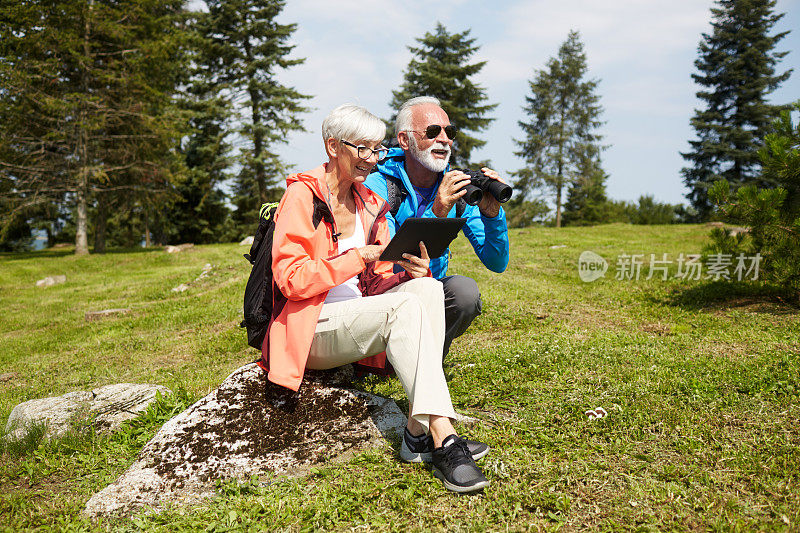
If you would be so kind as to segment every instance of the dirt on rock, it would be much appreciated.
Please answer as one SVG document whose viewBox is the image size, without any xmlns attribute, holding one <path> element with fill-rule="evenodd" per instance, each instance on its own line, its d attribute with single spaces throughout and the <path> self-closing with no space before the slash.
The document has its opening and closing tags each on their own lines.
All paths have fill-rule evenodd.
<svg viewBox="0 0 800 533">
<path fill-rule="evenodd" d="M 350 429 L 369 422 L 370 409 L 364 400 L 340 389 L 327 387 L 331 382 L 330 373 L 308 373 L 298 393 L 274 384 L 266 380 L 266 373 L 262 373 L 243 381 L 235 388 L 219 388 L 216 398 L 218 405 L 213 419 L 202 419 L 185 427 L 175 438 L 158 449 L 145 451 L 152 459 L 152 465 L 161 477 L 178 482 L 189 472 L 194 472 L 201 481 L 206 481 L 214 473 L 205 467 L 211 464 L 229 461 L 232 455 L 257 460 L 276 454 L 289 455 L 297 464 L 325 462 L 326 450 L 335 449 L 339 452 L 362 445 L 375 437 L 368 432 L 340 431 L 345 424 Z"/>
</svg>

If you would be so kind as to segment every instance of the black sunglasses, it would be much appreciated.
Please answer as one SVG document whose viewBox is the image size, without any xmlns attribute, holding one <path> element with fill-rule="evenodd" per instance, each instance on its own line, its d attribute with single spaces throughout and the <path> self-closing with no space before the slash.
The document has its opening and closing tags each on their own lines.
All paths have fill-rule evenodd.
<svg viewBox="0 0 800 533">
<path fill-rule="evenodd" d="M 424 133 L 428 139 L 433 139 L 438 136 L 442 129 L 441 125 L 434 124 L 428 126 L 424 131 L 412 130 L 408 130 L 418 133 Z M 444 126 L 445 135 L 451 140 L 455 139 L 457 131 L 456 127 L 452 125 Z"/>
</svg>

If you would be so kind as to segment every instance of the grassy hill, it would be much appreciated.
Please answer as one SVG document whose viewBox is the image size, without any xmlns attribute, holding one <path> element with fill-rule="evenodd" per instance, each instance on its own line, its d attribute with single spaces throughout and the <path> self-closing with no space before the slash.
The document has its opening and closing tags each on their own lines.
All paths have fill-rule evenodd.
<svg viewBox="0 0 800 533">
<path fill-rule="evenodd" d="M 463 237 L 454 244 L 451 272 L 476 277 L 483 293 L 483 316 L 454 344 L 446 368 L 456 409 L 482 420 L 465 432 L 492 445 L 493 451 L 481 464 L 493 484 L 485 493 L 461 498 L 447 493 L 423 466 L 402 464 L 392 449 L 360 454 L 347 464 L 326 466 L 305 479 L 268 485 L 223 483 L 219 497 L 198 508 L 91 525 L 78 515 L 87 499 L 121 473 L 165 419 L 214 388 L 230 371 L 256 358 L 238 325 L 248 266 L 238 245 L 199 246 L 174 256 L 159 250 L 139 250 L 76 258 L 67 250 L 0 256 L 0 423 L 20 401 L 121 382 L 159 383 L 180 393 L 159 403 L 149 414 L 112 438 L 88 433 L 22 449 L 6 449 L 0 461 L 0 529 L 98 529 L 191 530 L 333 529 L 416 530 L 422 529 L 509 530 L 593 527 L 607 529 L 799 529 L 800 525 L 800 327 L 797 309 L 784 304 L 779 293 L 754 283 L 647 279 L 646 265 L 639 280 L 615 280 L 615 265 L 619 254 L 669 254 L 669 259 L 701 251 L 709 230 L 703 226 L 607 226 L 588 228 L 532 228 L 512 231 L 512 259 L 505 274 L 491 274 L 480 265 Z M 576 260 L 583 250 L 595 251 L 610 263 L 605 277 L 589 284 L 579 280 Z M 358 386 L 405 402 L 398 381 L 367 378 Z M 88 322 L 84 313 L 109 308 L 130 308 L 126 315 Z M 36 279 L 65 274 L 67 283 L 47 288 L 34 287 Z M 583 412 L 601 406 L 610 413 L 603 419 L 589 420 Z M 207 277 L 196 280 L 207 262 L 214 266 Z M 170 290 L 183 282 L 191 286 L 185 293 Z"/>
</svg>

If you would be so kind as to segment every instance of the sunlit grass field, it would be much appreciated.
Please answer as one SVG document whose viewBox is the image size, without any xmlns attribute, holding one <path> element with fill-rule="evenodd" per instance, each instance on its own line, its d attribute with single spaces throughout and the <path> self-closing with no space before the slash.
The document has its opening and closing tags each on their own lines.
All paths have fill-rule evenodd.
<svg viewBox="0 0 800 533">
<path fill-rule="evenodd" d="M 572 530 L 584 528 L 662 530 L 800 530 L 800 313 L 776 290 L 753 283 L 647 278 L 646 264 L 639 280 L 615 280 L 615 261 L 620 254 L 699 254 L 708 240 L 709 227 L 608 225 L 589 228 L 531 228 L 511 231 L 512 257 L 507 272 L 493 275 L 482 267 L 462 237 L 454 245 L 450 272 L 477 278 L 483 295 L 483 314 L 454 345 L 445 367 L 456 409 L 480 420 L 460 429 L 493 447 L 481 464 L 492 484 L 482 493 L 460 497 L 447 492 L 424 466 L 403 464 L 392 447 L 359 454 L 347 463 L 321 466 L 308 477 L 271 483 L 221 483 L 217 498 L 197 507 L 92 524 L 80 515 L 86 500 L 125 471 L 143 445 L 170 416 L 218 386 L 231 371 L 257 357 L 238 327 L 248 267 L 240 245 L 199 246 L 180 254 L 167 254 L 161 249 L 125 251 L 78 258 L 66 250 L 0 256 L 0 424 L 20 401 L 122 382 L 158 383 L 180 393 L 155 405 L 148 414 L 113 437 L 85 433 L 56 441 L 5 448 L 0 459 L 0 529 L 217 531 L 254 530 Z M 577 261 L 582 250 L 596 251 L 610 263 L 605 277 L 589 284 L 579 280 Z M 406 402 L 397 380 L 366 378 L 355 385 Z M 129 314 L 87 323 L 84 313 L 111 308 L 131 308 Z M 36 279 L 65 274 L 67 283 L 47 288 L 35 288 Z M 593 421 L 583 413 L 600 406 L 609 414 Z M 196 280 L 207 262 L 214 266 L 209 276 Z M 191 286 L 183 293 L 170 291 L 183 282 Z"/>
</svg>

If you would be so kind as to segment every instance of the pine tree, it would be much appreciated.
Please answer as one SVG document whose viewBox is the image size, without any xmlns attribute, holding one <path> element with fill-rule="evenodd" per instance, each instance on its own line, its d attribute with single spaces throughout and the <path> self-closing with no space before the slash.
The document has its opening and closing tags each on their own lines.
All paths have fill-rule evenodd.
<svg viewBox="0 0 800 533">
<path fill-rule="evenodd" d="M 734 189 L 746 184 L 764 185 L 759 181 L 759 162 L 757 153 L 767 129 L 783 107 L 767 104 L 766 97 L 791 75 L 791 70 L 776 74 L 776 63 L 788 53 L 773 51 L 778 42 L 786 36 L 788 31 L 769 36 L 769 32 L 784 14 L 774 14 L 775 0 L 717 0 L 717 7 L 712 8 L 712 32 L 702 36 L 695 65 L 699 72 L 691 76 L 702 88 L 696 95 L 704 104 L 704 109 L 696 110 L 691 122 L 698 139 L 690 141 L 691 151 L 681 154 L 690 165 L 682 170 L 684 182 L 690 190 L 687 197 L 702 218 L 706 218 L 712 209 L 707 193 L 712 182 L 722 178 L 726 179 Z"/>
<path fill-rule="evenodd" d="M 303 130 L 298 116 L 308 110 L 302 106 L 302 101 L 310 97 L 280 83 L 277 78 L 281 70 L 301 63 L 305 60 L 288 58 L 294 47 L 288 43 L 297 25 L 277 23 L 277 19 L 285 4 L 285 0 L 206 0 L 208 16 L 204 31 L 209 47 L 207 72 L 211 83 L 237 105 L 235 109 L 237 121 L 241 126 L 237 133 L 248 142 L 240 151 L 237 161 L 241 169 L 236 178 L 236 190 L 258 191 L 254 203 L 266 202 L 274 197 L 274 186 L 282 176 L 271 174 L 276 156 L 270 149 L 273 144 L 285 142 L 289 132 Z"/>
<path fill-rule="evenodd" d="M 530 122 L 518 121 L 525 135 L 522 140 L 514 140 L 521 149 L 514 154 L 526 160 L 527 167 L 518 171 L 515 187 L 523 195 L 528 195 L 537 187 L 555 192 L 556 214 L 555 226 L 560 228 L 563 197 L 566 188 L 586 172 L 602 173 L 597 156 L 604 147 L 599 144 L 602 137 L 594 131 L 603 123 L 598 119 L 602 111 L 596 89 L 599 81 L 584 79 L 588 69 L 582 43 L 578 32 L 570 31 L 567 40 L 560 46 L 557 57 L 549 59 L 546 69 L 539 70 L 530 84 L 531 95 L 526 97 L 527 105 L 522 108 L 530 118 Z"/>
<path fill-rule="evenodd" d="M 58 2 L 42 1 L 0 4 L 0 84 L 0 155 L 2 179 L 13 184 L 4 199 L 8 207 L 3 222 L 30 215 L 37 209 L 61 211 L 64 206 L 74 221 L 76 254 L 88 253 L 89 216 L 95 201 L 100 201 L 95 215 L 104 220 L 108 198 L 148 197 L 147 209 L 157 210 L 152 204 L 166 194 L 177 179 L 171 155 L 180 133 L 171 98 L 182 72 L 180 19 L 184 0 L 120 0 L 116 2 L 96 2 L 92 0 L 65 0 Z"/>
<path fill-rule="evenodd" d="M 469 38 L 470 30 L 459 33 L 449 33 L 441 23 L 437 23 L 434 33 L 426 33 L 423 38 L 416 39 L 420 47 L 408 46 L 413 56 L 404 75 L 404 81 L 400 89 L 392 92 L 393 98 L 390 104 L 394 110 L 387 133 L 390 139 L 394 137 L 393 126 L 396 116 L 396 110 L 408 99 L 420 96 L 431 96 L 439 99 L 452 124 L 458 128 L 459 132 L 454 143 L 450 166 L 469 166 L 472 149 L 482 147 L 487 142 L 472 135 L 487 128 L 493 119 L 485 116 L 498 104 L 484 104 L 487 98 L 485 89 L 473 82 L 470 78 L 480 72 L 486 62 L 467 63 L 480 47 L 474 45 L 476 38 Z"/>
<path fill-rule="evenodd" d="M 226 204 L 226 194 L 222 189 L 223 184 L 230 179 L 233 160 L 231 140 L 234 134 L 232 125 L 233 103 L 228 92 L 220 89 L 216 77 L 217 49 L 208 29 L 213 17 L 207 12 L 194 12 L 187 22 L 192 29 L 190 36 L 191 70 L 187 87 L 181 103 L 190 116 L 189 120 L 190 132 L 181 150 L 188 171 L 186 180 L 175 189 L 180 198 L 174 203 L 169 220 L 169 239 L 174 242 L 210 243 L 223 241 L 233 236 L 227 234 L 230 223 L 230 210 Z"/>
<path fill-rule="evenodd" d="M 248 169 L 242 169 L 242 173 L 237 177 L 232 188 L 231 201 L 235 208 L 232 214 L 233 230 L 232 239 L 237 240 L 254 234 L 258 224 L 258 215 L 260 207 L 264 201 L 270 202 L 279 201 L 283 193 L 283 189 L 277 182 L 273 182 L 266 191 L 266 201 L 260 195 L 256 182 L 252 178 L 252 172 Z M 289 170 L 277 155 L 270 154 L 269 158 L 264 160 L 264 167 L 266 175 L 273 176 L 286 176 Z"/>
<path fill-rule="evenodd" d="M 767 185 L 762 188 L 750 183 L 740 187 L 734 192 L 727 180 L 721 179 L 714 182 L 709 190 L 709 196 L 716 205 L 723 221 L 748 227 L 748 231 L 733 235 L 721 228 L 715 228 L 712 232 L 713 244 L 708 251 L 729 254 L 737 258 L 740 253 L 752 258 L 758 253 L 761 258 L 759 280 L 765 280 L 775 283 L 791 292 L 795 304 L 800 303 L 800 124 L 793 124 L 790 110 L 784 110 L 773 124 L 758 153 L 762 166 L 762 175 L 760 181 Z M 800 100 L 793 105 L 793 111 L 800 112 Z"/>
<path fill-rule="evenodd" d="M 226 205 L 226 193 L 220 188 L 228 178 L 228 170 L 230 165 L 229 146 L 225 139 L 227 133 L 207 108 L 208 102 L 203 102 L 193 108 L 198 114 L 189 121 L 194 129 L 183 152 L 185 163 L 188 168 L 186 181 L 176 186 L 176 192 L 179 196 L 171 211 L 169 221 L 169 239 L 174 242 L 209 243 L 220 242 L 224 237 L 224 228 L 228 222 L 230 211 Z"/>
<path fill-rule="evenodd" d="M 562 222 L 566 225 L 591 225 L 609 222 L 609 205 L 605 185 L 608 175 L 602 170 L 598 156 L 584 158 L 580 166 L 578 175 L 569 190 L 563 212 Z"/>
</svg>

